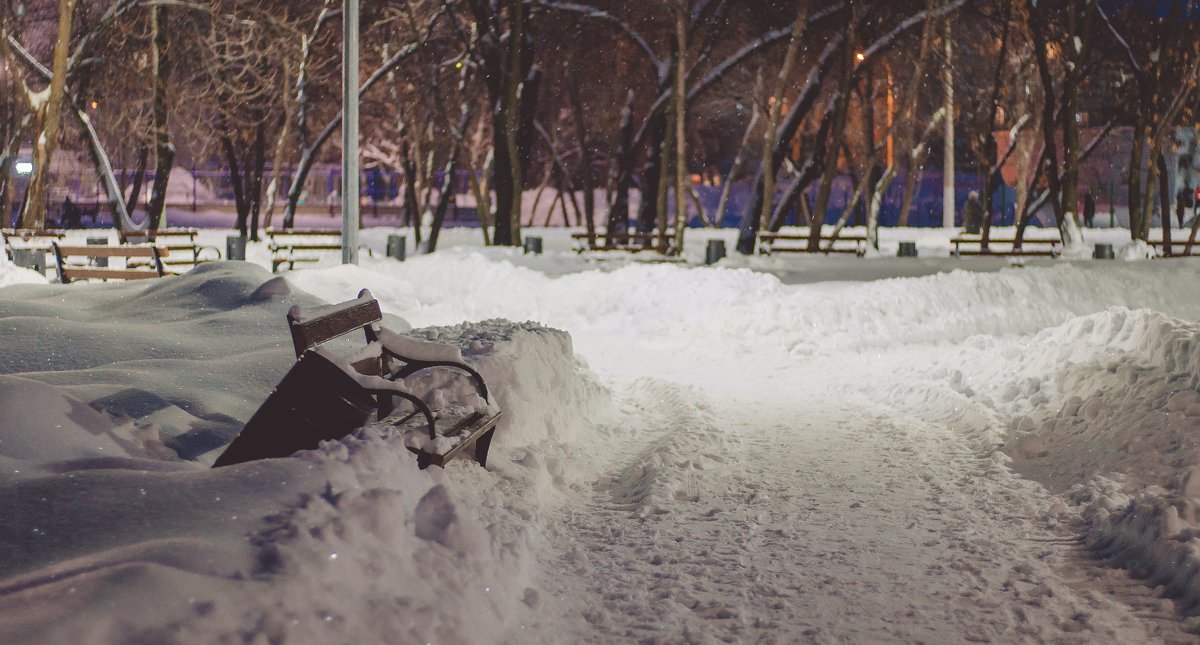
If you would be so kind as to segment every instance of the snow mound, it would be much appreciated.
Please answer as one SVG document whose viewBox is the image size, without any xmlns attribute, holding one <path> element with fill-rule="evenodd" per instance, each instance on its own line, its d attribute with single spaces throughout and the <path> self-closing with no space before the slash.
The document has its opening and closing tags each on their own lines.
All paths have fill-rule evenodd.
<svg viewBox="0 0 1200 645">
<path fill-rule="evenodd" d="M 610 414 L 611 400 L 609 393 L 592 378 L 587 369 L 575 356 L 570 336 L 565 332 L 533 323 L 517 323 L 497 319 L 488 321 L 414 330 L 411 335 L 419 339 L 457 346 L 468 363 L 481 374 L 496 404 L 504 413 L 497 430 L 496 440 L 507 446 L 528 446 L 549 443 L 575 443 L 601 419 Z M 462 398 L 474 392 L 466 378 L 442 377 L 415 387 L 415 391 L 433 399 L 434 405 Z"/>
<path fill-rule="evenodd" d="M 1181 601 L 1180 609 L 1192 614 L 1200 613 L 1200 447 L 1193 436 L 1200 421 L 1200 324 L 1153 311 L 1113 307 L 1101 312 L 1073 318 L 1063 324 L 1023 338 L 973 337 L 944 362 L 955 365 L 930 371 L 924 384 L 901 386 L 897 399 L 924 410 L 927 419 L 953 425 L 986 440 L 977 447 L 984 452 L 998 447 L 1010 469 L 1065 495 L 1074 508 L 1061 507 L 1048 513 L 1051 519 L 1075 519 L 1095 553 L 1115 560 Z"/>
</svg>

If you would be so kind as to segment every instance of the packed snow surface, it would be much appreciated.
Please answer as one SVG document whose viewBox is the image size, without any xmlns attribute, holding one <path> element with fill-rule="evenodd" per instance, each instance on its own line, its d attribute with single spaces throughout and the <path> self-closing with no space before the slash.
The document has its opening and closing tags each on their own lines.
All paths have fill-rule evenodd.
<svg viewBox="0 0 1200 645">
<path fill-rule="evenodd" d="M 1015 267 L 962 260 L 906 264 L 895 259 L 733 258 L 713 268 L 668 263 L 600 262 L 551 245 L 546 257 L 462 245 L 404 262 L 365 256 L 359 267 L 329 265 L 272 276 L 264 249 L 251 248 L 251 263 L 212 263 L 179 277 L 122 284 L 49 285 L 30 271 L 0 267 L 0 642 L 568 643 L 649 642 L 906 643 L 1009 642 L 1194 642 L 1200 626 L 1200 446 L 1200 261 L 1138 262 L 1050 261 Z M 486 471 L 466 459 L 421 472 L 400 438 L 377 424 L 290 458 L 208 468 L 294 361 L 285 314 L 352 300 L 365 287 L 381 302 L 392 346 L 422 349 L 439 342 L 480 371 L 502 416 Z M 471 385 L 443 376 L 409 384 L 438 407 L 473 404 Z M 357 335 L 329 351 L 363 351 Z"/>
</svg>

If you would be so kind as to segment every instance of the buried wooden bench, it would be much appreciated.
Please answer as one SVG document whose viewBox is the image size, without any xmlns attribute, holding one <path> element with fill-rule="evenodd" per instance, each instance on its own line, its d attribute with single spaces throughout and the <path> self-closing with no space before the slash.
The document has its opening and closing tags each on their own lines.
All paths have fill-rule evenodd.
<svg viewBox="0 0 1200 645">
<path fill-rule="evenodd" d="M 151 232 L 146 230 L 138 231 L 118 230 L 118 239 L 121 244 L 152 244 L 169 252 L 162 264 L 172 267 L 194 267 L 203 263 L 222 259 L 221 250 L 214 246 L 203 246 L 197 243 L 198 228 L 167 228 Z"/>
<path fill-rule="evenodd" d="M 78 279 L 129 280 L 163 277 L 166 273 L 161 258 L 168 254 L 167 250 L 151 245 L 136 245 L 107 246 L 103 245 L 67 246 L 52 242 L 52 249 L 55 257 L 57 274 L 60 282 L 66 284 Z M 149 258 L 151 265 L 144 268 L 135 268 L 128 265 L 132 259 Z M 110 258 L 125 258 L 126 267 L 113 267 L 105 266 Z M 102 266 L 97 260 L 105 260 Z"/>
<path fill-rule="evenodd" d="M 316 262 L 321 258 L 315 252 L 328 251 L 342 251 L 342 231 L 333 229 L 266 229 L 268 246 L 272 256 L 272 272 L 277 272 L 280 266 L 287 264 L 289 269 L 294 269 L 296 262 Z"/>
<path fill-rule="evenodd" d="M 595 234 L 590 236 L 586 233 L 574 233 L 570 236 L 576 243 L 576 251 L 580 253 L 587 251 L 621 251 L 634 253 L 643 251 L 660 252 L 665 249 L 663 255 L 672 256 L 680 255 L 681 249 L 677 248 L 675 242 L 675 237 L 673 233 L 661 234 L 657 230 L 650 232 L 616 232 L 609 236 L 605 230 L 598 230 Z"/>
<path fill-rule="evenodd" d="M 758 253 L 762 255 L 771 255 L 775 253 L 853 254 L 860 257 L 865 255 L 868 241 L 866 236 L 862 234 L 841 233 L 836 236 L 829 234 L 821 234 L 817 251 L 810 250 L 808 246 L 811 234 L 795 233 L 760 232 L 757 237 L 758 247 Z"/>
<path fill-rule="evenodd" d="M 357 299 L 307 313 L 294 306 L 287 316 L 297 361 L 213 466 L 218 467 L 259 459 L 289 456 L 297 451 L 316 449 L 322 441 L 341 439 L 369 421 L 371 416 L 400 432 L 408 450 L 417 455 L 419 467 L 441 466 L 471 450 L 476 461 L 484 467 L 500 411 L 490 404 L 489 392 L 480 374 L 464 362 L 458 347 L 401 336 L 381 327 L 382 315 L 379 304 L 365 288 Z M 436 411 L 404 385 L 404 380 L 430 369 L 450 369 L 468 378 L 484 407 L 456 406 Z M 367 347 L 348 358 L 333 355 L 322 345 L 360 330 L 364 333 Z M 395 398 L 412 407 L 396 413 Z"/>
<path fill-rule="evenodd" d="M 950 239 L 953 246 L 951 257 L 972 256 L 994 256 L 1015 257 L 1026 256 L 1057 257 L 1061 254 L 1062 246 L 1061 240 L 1054 238 L 1023 238 L 1019 246 L 1014 237 L 989 238 L 987 249 L 983 248 L 981 235 L 960 235 Z"/>
</svg>

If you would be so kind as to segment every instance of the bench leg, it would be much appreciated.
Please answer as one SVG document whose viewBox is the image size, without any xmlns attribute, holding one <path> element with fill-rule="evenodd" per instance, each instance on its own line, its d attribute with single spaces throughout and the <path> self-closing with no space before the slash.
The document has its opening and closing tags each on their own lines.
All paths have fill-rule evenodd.
<svg viewBox="0 0 1200 645">
<path fill-rule="evenodd" d="M 428 468 L 432 463 L 432 457 L 430 454 L 423 452 L 419 452 L 417 461 L 419 470 L 424 470 Z"/>
<path fill-rule="evenodd" d="M 474 453 L 475 459 L 481 467 L 486 468 L 486 461 L 495 429 L 495 426 L 481 436 L 476 442 Z"/>
</svg>

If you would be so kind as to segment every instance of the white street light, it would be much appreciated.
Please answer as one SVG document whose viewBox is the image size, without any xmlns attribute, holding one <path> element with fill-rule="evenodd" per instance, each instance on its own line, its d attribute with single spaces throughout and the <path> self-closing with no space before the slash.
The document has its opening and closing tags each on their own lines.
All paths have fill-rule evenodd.
<svg viewBox="0 0 1200 645">
<path fill-rule="evenodd" d="M 15 170 L 17 174 L 22 175 L 28 175 L 32 173 L 34 167 L 32 162 L 24 161 L 19 161 L 15 163 Z"/>
</svg>

